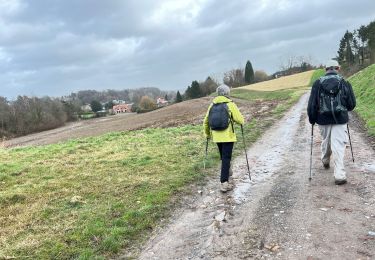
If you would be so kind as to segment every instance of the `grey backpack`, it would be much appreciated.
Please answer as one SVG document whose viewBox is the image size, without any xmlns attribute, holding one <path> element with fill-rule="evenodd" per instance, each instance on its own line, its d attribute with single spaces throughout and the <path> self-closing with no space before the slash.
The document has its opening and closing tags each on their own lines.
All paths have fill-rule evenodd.
<svg viewBox="0 0 375 260">
<path fill-rule="evenodd" d="M 336 75 L 328 75 L 320 78 L 319 97 L 319 113 L 323 115 L 332 116 L 336 119 L 336 117 L 342 112 L 348 110 L 343 104 L 344 89 L 344 85 L 342 84 L 343 80 L 342 76 Z"/>
<path fill-rule="evenodd" d="M 228 128 L 230 123 L 232 123 L 232 119 L 230 113 L 227 103 L 213 103 L 213 104 L 209 112 L 208 119 L 209 125 L 212 131 L 213 130 L 220 131 L 220 130 L 224 130 Z M 233 129 L 233 124 L 232 127 Z"/>
</svg>

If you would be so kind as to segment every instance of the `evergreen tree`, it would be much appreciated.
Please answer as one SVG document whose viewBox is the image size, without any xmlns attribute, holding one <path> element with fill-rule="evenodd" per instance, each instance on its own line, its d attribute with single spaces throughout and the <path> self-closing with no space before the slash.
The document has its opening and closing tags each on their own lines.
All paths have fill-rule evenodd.
<svg viewBox="0 0 375 260">
<path fill-rule="evenodd" d="M 191 88 L 189 85 L 186 90 L 184 95 L 185 97 L 185 99 L 191 99 L 192 97 L 191 92 Z"/>
<path fill-rule="evenodd" d="M 360 40 L 360 50 L 359 54 L 360 58 L 360 64 L 364 64 L 365 54 L 365 45 L 366 45 L 368 40 L 367 31 L 367 27 L 366 27 L 362 25 L 357 31 L 359 40 Z"/>
<path fill-rule="evenodd" d="M 347 64 L 350 66 L 354 64 L 354 56 L 352 48 L 353 38 L 353 34 L 347 31 L 344 37 L 346 38 L 346 49 L 345 56 Z"/>
<path fill-rule="evenodd" d="M 112 109 L 114 105 L 113 102 L 114 101 L 110 101 L 106 103 L 105 104 L 105 109 Z"/>
<path fill-rule="evenodd" d="M 346 69 L 353 65 L 355 61 L 355 57 L 352 49 L 353 41 L 353 33 L 348 32 L 347 30 L 340 42 L 340 44 L 338 52 L 338 61 L 342 66 L 345 70 Z"/>
<path fill-rule="evenodd" d="M 249 84 L 250 84 L 254 82 L 254 72 L 251 62 L 248 60 L 245 67 L 245 82 Z"/>
<path fill-rule="evenodd" d="M 166 93 L 164 98 L 167 102 L 169 100 L 168 97 L 168 95 Z"/>
<path fill-rule="evenodd" d="M 176 99 L 176 103 L 182 102 L 183 100 L 181 95 L 179 91 L 177 91 Z"/>
<path fill-rule="evenodd" d="M 344 71 L 348 73 L 352 73 L 370 64 L 375 63 L 375 21 L 374 21 L 365 26 L 363 25 L 356 30 L 352 32 L 346 31 L 340 42 L 339 46 L 337 59 Z"/>
<path fill-rule="evenodd" d="M 339 47 L 337 61 L 338 59 L 339 64 L 344 65 L 345 59 L 345 55 L 346 41 L 344 36 L 340 41 L 340 43 Z"/>
<path fill-rule="evenodd" d="M 193 81 L 191 87 L 190 91 L 191 89 L 190 97 L 193 98 L 198 98 L 202 96 L 201 94 L 200 87 L 199 83 L 197 81 Z"/>
<path fill-rule="evenodd" d="M 91 109 L 93 112 L 97 112 L 101 110 L 102 110 L 103 106 L 102 105 L 99 101 L 95 100 L 94 100 L 90 103 Z"/>
</svg>

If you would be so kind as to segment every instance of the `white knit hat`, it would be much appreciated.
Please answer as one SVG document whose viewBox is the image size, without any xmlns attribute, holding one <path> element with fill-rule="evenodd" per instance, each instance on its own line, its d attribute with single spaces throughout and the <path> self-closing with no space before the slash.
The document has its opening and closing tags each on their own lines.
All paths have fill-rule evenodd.
<svg viewBox="0 0 375 260">
<path fill-rule="evenodd" d="M 333 60 L 328 60 L 325 66 L 326 69 L 333 68 L 333 69 L 341 67 L 340 66 L 338 62 L 339 61 Z"/>
<path fill-rule="evenodd" d="M 224 84 L 220 85 L 217 89 L 217 95 L 220 96 L 228 96 L 230 93 L 230 87 Z"/>
</svg>

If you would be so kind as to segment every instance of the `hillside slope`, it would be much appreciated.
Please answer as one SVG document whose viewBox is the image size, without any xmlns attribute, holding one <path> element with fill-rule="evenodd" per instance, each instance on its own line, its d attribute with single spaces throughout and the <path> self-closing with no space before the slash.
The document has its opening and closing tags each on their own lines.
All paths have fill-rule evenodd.
<svg viewBox="0 0 375 260">
<path fill-rule="evenodd" d="M 357 100 L 357 106 L 355 110 L 359 115 L 365 121 L 368 131 L 370 135 L 375 136 L 375 104 L 374 106 L 375 100 L 375 64 L 359 72 L 350 77 L 349 80 L 353 87 Z"/>
<path fill-rule="evenodd" d="M 311 78 L 315 71 L 315 70 L 305 72 L 296 74 L 275 79 L 258 83 L 245 86 L 238 88 L 239 89 L 244 89 L 262 91 L 272 91 L 284 89 L 288 89 L 298 87 L 305 86 L 309 85 Z"/>
<path fill-rule="evenodd" d="M 208 106 L 210 104 L 212 97 L 204 97 L 197 99 L 189 100 L 162 108 L 145 114 L 124 114 L 107 117 L 75 122 L 67 124 L 66 126 L 5 141 L 1 146 L 8 147 L 34 145 L 42 145 L 51 144 L 72 139 L 96 136 L 115 131 L 135 130 L 148 128 L 180 126 L 188 124 L 196 125 L 201 123 Z M 256 117 L 273 109 L 276 104 L 276 100 L 285 100 L 290 99 L 289 105 L 284 107 L 281 112 L 282 112 L 298 99 L 301 94 L 305 91 L 305 87 L 309 85 L 311 80 L 321 75 L 320 69 L 297 74 L 239 88 L 232 90 L 232 98 L 241 98 L 235 99 L 236 103 L 247 119 L 251 117 Z"/>
<path fill-rule="evenodd" d="M 137 130 L 147 128 L 162 128 L 178 126 L 182 126 L 188 124 L 196 125 L 201 124 L 205 113 L 211 101 L 212 97 L 206 97 L 202 98 L 190 100 L 175 104 L 157 110 L 142 114 L 120 114 L 112 116 L 80 121 L 68 124 L 66 126 L 46 131 L 12 139 L 3 142 L 2 146 L 7 147 L 51 144 L 72 139 L 97 136 L 111 132 L 118 131 Z M 255 105 L 243 100 L 237 100 L 236 102 L 247 118 L 255 114 L 261 104 L 259 103 Z M 274 101 L 264 101 L 262 105 L 271 103 Z M 268 111 L 273 107 L 270 105 Z"/>
</svg>

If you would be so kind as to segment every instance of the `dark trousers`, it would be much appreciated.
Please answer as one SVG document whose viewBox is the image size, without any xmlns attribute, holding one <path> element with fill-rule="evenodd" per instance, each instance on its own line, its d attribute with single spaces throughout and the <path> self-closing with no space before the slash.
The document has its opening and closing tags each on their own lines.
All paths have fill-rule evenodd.
<svg viewBox="0 0 375 260">
<path fill-rule="evenodd" d="M 218 149 L 219 149 L 220 157 L 222 162 L 221 169 L 221 177 L 220 179 L 221 183 L 226 182 L 228 181 L 229 177 L 229 172 L 232 155 L 232 152 L 234 144 L 233 142 L 228 142 L 224 143 L 217 143 Z"/>
</svg>

